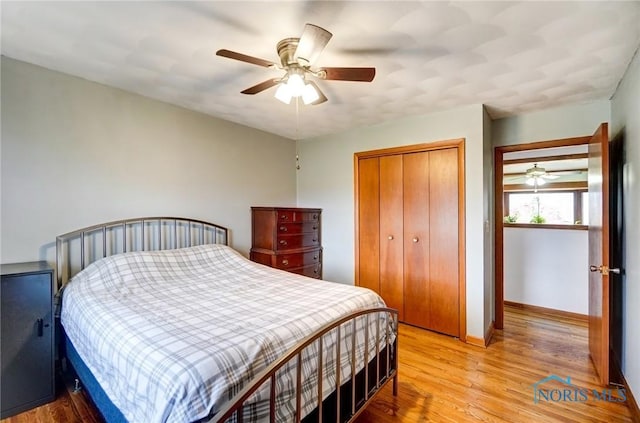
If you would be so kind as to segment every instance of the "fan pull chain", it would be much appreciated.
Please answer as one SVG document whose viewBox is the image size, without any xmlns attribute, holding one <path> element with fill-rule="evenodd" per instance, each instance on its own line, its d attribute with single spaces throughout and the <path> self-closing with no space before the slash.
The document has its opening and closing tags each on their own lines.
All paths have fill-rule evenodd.
<svg viewBox="0 0 640 423">
<path fill-rule="evenodd" d="M 300 170 L 299 153 L 299 97 L 295 97 L 296 115 L 296 130 L 295 134 L 296 150 L 296 170 Z"/>
</svg>

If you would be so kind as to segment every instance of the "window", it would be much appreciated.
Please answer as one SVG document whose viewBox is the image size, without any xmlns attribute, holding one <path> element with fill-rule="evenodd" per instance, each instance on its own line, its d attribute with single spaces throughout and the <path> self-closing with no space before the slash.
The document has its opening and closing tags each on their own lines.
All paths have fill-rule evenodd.
<svg viewBox="0 0 640 423">
<path fill-rule="evenodd" d="M 508 211 L 507 221 L 510 223 L 538 223 L 572 225 L 577 224 L 586 225 L 588 218 L 588 193 L 581 191 L 559 191 L 555 192 L 509 192 L 505 193 L 506 207 Z"/>
<path fill-rule="evenodd" d="M 582 218 L 580 223 L 584 225 L 588 225 L 589 220 L 589 216 L 588 197 L 589 197 L 588 192 L 582 192 L 582 201 L 581 216 Z"/>
</svg>

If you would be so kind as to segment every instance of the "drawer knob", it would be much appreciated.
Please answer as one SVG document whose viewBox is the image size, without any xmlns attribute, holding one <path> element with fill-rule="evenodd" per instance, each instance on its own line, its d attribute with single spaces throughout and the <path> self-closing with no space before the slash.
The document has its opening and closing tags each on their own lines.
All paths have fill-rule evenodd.
<svg viewBox="0 0 640 423">
<path fill-rule="evenodd" d="M 280 226 L 280 231 L 284 232 L 288 232 L 286 231 L 288 230 L 286 226 Z"/>
<path fill-rule="evenodd" d="M 287 244 L 287 241 L 285 240 L 280 240 L 279 243 L 284 246 L 288 245 Z"/>
<path fill-rule="evenodd" d="M 314 243 L 318 241 L 317 238 L 313 238 L 313 240 L 312 240 Z"/>
<path fill-rule="evenodd" d="M 393 240 L 394 238 L 394 236 L 393 235 L 389 235 L 388 238 L 388 240 Z"/>
<path fill-rule="evenodd" d="M 282 265 L 287 266 L 289 263 L 290 262 L 286 259 L 283 259 L 282 261 Z"/>
<path fill-rule="evenodd" d="M 318 215 L 316 214 L 314 214 L 313 217 L 314 220 L 317 220 L 318 219 Z"/>
<path fill-rule="evenodd" d="M 286 220 L 288 218 L 287 215 L 282 215 L 280 216 L 282 220 Z"/>
<path fill-rule="evenodd" d="M 318 228 L 317 224 L 316 226 L 315 224 L 312 228 L 313 230 L 317 230 Z"/>
<path fill-rule="evenodd" d="M 314 255 L 313 258 L 314 260 L 318 260 L 318 256 L 316 255 Z"/>
<path fill-rule="evenodd" d="M 419 242 L 419 238 L 417 237 L 415 237 L 411 240 L 415 243 Z"/>
<path fill-rule="evenodd" d="M 318 274 L 318 269 L 316 269 L 318 268 L 314 269 L 314 274 Z"/>
</svg>

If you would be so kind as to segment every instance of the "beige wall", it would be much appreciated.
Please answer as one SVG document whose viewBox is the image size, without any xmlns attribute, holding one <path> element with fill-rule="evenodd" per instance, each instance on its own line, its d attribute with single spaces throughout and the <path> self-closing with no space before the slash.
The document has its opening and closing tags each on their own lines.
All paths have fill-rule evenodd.
<svg viewBox="0 0 640 423">
<path fill-rule="evenodd" d="M 612 100 L 612 123 L 609 131 L 614 137 L 623 132 L 625 141 L 626 159 L 624 166 L 624 190 L 623 194 L 624 202 L 625 256 L 624 260 L 623 293 L 624 308 L 623 321 L 623 343 L 622 370 L 636 400 L 640 400 L 640 332 L 637 325 L 640 320 L 640 54 L 637 50 L 635 56 L 632 61 Z"/>
<path fill-rule="evenodd" d="M 56 235 L 92 224 L 123 218 L 157 215 L 182 216 L 212 221 L 230 228 L 232 245 L 246 255 L 250 247 L 250 205 L 296 205 L 295 142 L 287 139 L 81 79 L 3 57 L 1 64 L 1 142 L 1 259 L 2 263 L 41 259 L 53 260 L 53 245 Z"/>
<path fill-rule="evenodd" d="M 517 228 L 508 227 L 504 228 L 504 300 L 518 303 L 538 306 L 586 315 L 588 314 L 588 280 L 589 276 L 588 265 L 588 230 L 574 230 L 552 229 L 540 227 Z"/>
<path fill-rule="evenodd" d="M 610 121 L 610 101 L 603 100 L 573 105 L 562 106 L 495 120 L 492 126 L 492 137 L 494 146 L 501 146 L 535 142 L 589 135 L 594 133 L 600 123 Z"/>
<path fill-rule="evenodd" d="M 477 212 L 483 209 L 485 194 L 483 190 L 483 105 L 474 105 L 443 112 L 411 117 L 299 142 L 301 168 L 298 174 L 298 205 L 323 207 L 323 240 L 325 265 L 324 270 L 325 279 L 348 284 L 354 284 L 354 177 L 353 156 L 355 152 L 457 138 L 465 138 L 466 243 L 467 329 L 468 336 L 483 337 L 485 330 L 485 291 L 483 247 L 484 243 L 483 214 Z"/>
</svg>

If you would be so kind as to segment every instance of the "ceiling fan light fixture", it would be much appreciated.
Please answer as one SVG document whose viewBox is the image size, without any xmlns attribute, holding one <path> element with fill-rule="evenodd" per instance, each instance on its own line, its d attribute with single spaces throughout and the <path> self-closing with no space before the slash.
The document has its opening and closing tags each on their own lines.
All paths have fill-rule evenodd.
<svg viewBox="0 0 640 423">
<path fill-rule="evenodd" d="M 275 93 L 275 98 L 282 102 L 289 105 L 293 96 L 291 90 L 291 89 L 287 83 L 282 83 L 280 84 L 279 84 L 278 88 Z"/>
<path fill-rule="evenodd" d="M 538 167 L 537 163 L 531 168 L 527 169 L 526 174 L 532 177 L 539 177 L 546 174 L 546 169 L 544 168 Z"/>
<path fill-rule="evenodd" d="M 526 184 L 530 186 L 534 186 L 536 183 L 535 178 L 531 177 L 529 177 L 528 179 L 527 177 Z"/>
<path fill-rule="evenodd" d="M 305 83 L 304 79 L 302 75 L 298 73 L 290 73 L 289 78 L 288 76 L 287 84 L 290 90 L 293 97 L 298 97 L 302 95 L 305 87 Z"/>
<path fill-rule="evenodd" d="M 340 81 L 371 82 L 375 76 L 375 67 L 328 67 L 312 68 L 316 60 L 320 55 L 333 35 L 325 29 L 313 24 L 307 23 L 300 38 L 292 37 L 285 38 L 277 43 L 276 48 L 281 65 L 259 58 L 229 50 L 221 49 L 217 51 L 215 55 L 235 60 L 272 69 L 284 70 L 285 74 L 280 78 L 272 78 L 241 91 L 242 94 L 253 95 L 278 85 L 275 98 L 289 105 L 292 98 L 303 97 L 304 104 L 319 105 L 329 100 L 313 80 L 306 81 L 307 74 L 317 78 L 329 81 Z"/>
<path fill-rule="evenodd" d="M 535 179 L 537 179 L 537 185 L 541 186 L 545 184 L 546 182 L 547 181 L 543 178 L 539 177 Z"/>
<path fill-rule="evenodd" d="M 305 105 L 308 105 L 317 101 L 320 97 L 318 93 L 314 87 L 310 84 L 306 84 L 302 92 L 302 98 Z"/>
</svg>

